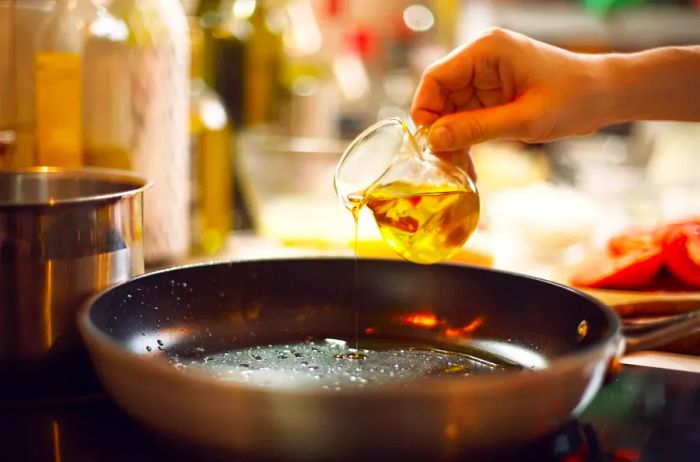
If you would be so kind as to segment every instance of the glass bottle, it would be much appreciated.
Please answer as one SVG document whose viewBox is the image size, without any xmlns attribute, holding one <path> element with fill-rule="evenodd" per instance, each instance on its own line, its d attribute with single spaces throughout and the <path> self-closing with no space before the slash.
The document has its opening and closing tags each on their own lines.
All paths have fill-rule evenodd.
<svg viewBox="0 0 700 462">
<path fill-rule="evenodd" d="M 94 15 L 94 7 L 90 0 L 58 0 L 53 12 L 37 30 L 34 60 L 36 137 L 36 151 L 35 164 L 68 167 L 75 167 L 83 165 L 82 142 L 82 47 L 85 30 Z"/>
<path fill-rule="evenodd" d="M 280 99 L 281 88 L 280 81 L 282 70 L 283 44 L 281 35 L 270 27 L 267 2 L 263 0 L 236 0 L 240 1 L 247 1 L 255 5 L 252 14 L 248 17 L 249 31 L 245 40 L 244 85 L 244 119 L 246 125 L 251 126 L 268 123 L 275 118 Z"/>
<path fill-rule="evenodd" d="M 222 62 L 219 59 L 220 46 L 219 45 L 219 30 L 221 23 L 221 0 L 202 0 L 197 4 L 196 15 L 198 22 L 197 26 L 201 29 L 203 38 L 202 51 L 202 77 L 207 86 L 213 89 L 216 85 L 216 76 Z"/>
<path fill-rule="evenodd" d="M 275 118 L 281 92 L 281 77 L 283 69 L 283 44 L 281 34 L 271 28 L 266 1 L 260 0 L 222 0 L 220 8 L 221 24 L 215 32 L 220 41 L 221 51 L 219 56 L 220 62 L 227 64 L 219 69 L 216 88 L 223 98 L 231 115 L 238 125 L 252 126 L 267 123 Z"/>
<path fill-rule="evenodd" d="M 5 2 L 5 4 L 0 3 L 0 168 L 12 167 L 15 161 L 17 116 L 16 111 L 17 91 L 15 79 L 16 74 L 15 27 L 15 4 Z"/>
<path fill-rule="evenodd" d="M 128 102 L 128 110 L 120 106 L 117 112 L 123 115 L 124 125 L 112 126 L 103 141 L 117 140 L 116 147 L 109 145 L 96 147 L 97 155 L 90 154 L 91 165 L 128 167 L 153 181 L 155 186 L 145 192 L 144 225 L 144 258 L 150 266 L 179 261 L 188 255 L 190 244 L 190 197 L 189 124 L 189 46 L 187 21 L 181 2 L 173 0 L 112 0 L 107 7 L 110 13 L 124 23 L 128 32 L 126 56 L 117 52 L 124 42 L 111 43 L 110 52 L 114 52 L 114 62 L 110 63 L 116 70 L 127 68 L 126 72 L 114 72 L 114 78 L 120 77 L 121 90 L 111 88 L 115 95 L 121 91 Z M 108 97 L 110 103 L 120 103 L 112 97 Z M 118 143 L 128 139 L 125 147 Z M 102 84 L 91 80 L 88 84 Z M 103 148 L 112 155 L 104 155 Z M 108 117 L 122 118 L 113 114 Z"/>
<path fill-rule="evenodd" d="M 89 165 L 128 170 L 132 169 L 132 163 L 130 145 L 132 130 L 131 121 L 131 89 L 129 55 L 129 30 L 125 22 L 111 14 L 106 7 L 108 0 L 94 0 L 97 8 L 95 18 L 88 28 L 84 49 L 83 80 L 83 109 L 84 113 L 83 136 L 85 163 Z"/>
<path fill-rule="evenodd" d="M 232 226 L 232 135 L 226 111 L 220 98 L 206 83 L 203 77 L 205 61 L 204 56 L 204 45 L 205 35 L 196 20 L 190 20 L 191 65 L 190 112 L 192 195 L 191 201 L 192 233 L 193 248 L 197 253 L 212 254 L 221 249 Z"/>
<path fill-rule="evenodd" d="M 244 38 L 247 30 L 245 20 L 242 16 L 249 13 L 245 10 L 240 8 L 241 2 L 236 9 L 236 0 L 220 0 L 216 12 L 210 8 L 208 13 L 202 16 L 203 23 L 210 25 L 211 37 L 211 78 L 207 80 L 221 97 L 235 127 L 241 127 L 244 123 Z"/>
</svg>

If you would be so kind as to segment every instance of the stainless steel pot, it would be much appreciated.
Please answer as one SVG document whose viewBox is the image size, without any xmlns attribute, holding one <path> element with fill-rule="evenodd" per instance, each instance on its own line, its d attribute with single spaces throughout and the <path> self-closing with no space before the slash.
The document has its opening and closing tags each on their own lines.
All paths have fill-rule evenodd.
<svg viewBox="0 0 700 462">
<path fill-rule="evenodd" d="M 0 370 L 7 378 L 1 387 L 6 393 L 40 380 L 39 376 L 48 370 L 67 370 L 61 365 L 74 359 L 79 344 L 75 326 L 75 315 L 82 302 L 91 295 L 115 283 L 124 281 L 144 271 L 142 237 L 142 193 L 149 183 L 142 178 L 122 171 L 91 169 L 68 170 L 45 167 L 26 169 L 0 170 Z"/>
</svg>

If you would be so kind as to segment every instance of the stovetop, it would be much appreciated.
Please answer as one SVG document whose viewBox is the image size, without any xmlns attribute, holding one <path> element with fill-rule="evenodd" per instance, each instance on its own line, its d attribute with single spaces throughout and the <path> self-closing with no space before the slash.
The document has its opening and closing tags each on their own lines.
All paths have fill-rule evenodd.
<svg viewBox="0 0 700 462">
<path fill-rule="evenodd" d="M 623 462 L 667 462 L 700 460 L 700 374 L 661 369 L 627 366 L 615 380 L 605 386 L 581 417 L 570 422 L 557 432 L 518 451 L 517 455 L 494 455 L 493 459 L 498 461 Z M 171 444 L 143 428 L 124 414 L 104 395 L 98 394 L 61 402 L 0 402 L 0 461 L 22 462 L 27 461 L 81 462 L 86 461 L 114 462 L 118 461 L 139 462 L 195 460 L 191 455 L 185 455 Z"/>
</svg>

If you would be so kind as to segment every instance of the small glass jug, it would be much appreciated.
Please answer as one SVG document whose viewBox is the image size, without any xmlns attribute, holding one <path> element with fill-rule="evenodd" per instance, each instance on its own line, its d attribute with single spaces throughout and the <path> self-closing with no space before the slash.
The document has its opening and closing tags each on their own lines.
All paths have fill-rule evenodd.
<svg viewBox="0 0 700 462">
<path fill-rule="evenodd" d="M 371 210 L 384 240 L 403 258 L 414 263 L 431 264 L 446 260 L 458 252 L 476 228 L 480 211 L 479 197 L 475 184 L 464 170 L 441 159 L 430 151 L 427 141 L 427 128 L 419 128 L 414 136 L 404 121 L 396 117 L 381 121 L 364 131 L 351 143 L 342 156 L 336 168 L 334 182 L 335 191 L 357 221 L 360 209 L 365 206 Z"/>
</svg>

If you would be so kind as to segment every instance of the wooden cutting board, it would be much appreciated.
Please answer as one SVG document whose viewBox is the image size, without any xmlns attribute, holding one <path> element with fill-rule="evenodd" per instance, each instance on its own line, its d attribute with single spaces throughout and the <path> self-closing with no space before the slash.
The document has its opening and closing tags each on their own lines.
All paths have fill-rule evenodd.
<svg viewBox="0 0 700 462">
<path fill-rule="evenodd" d="M 632 291 L 601 289 L 594 289 L 575 287 L 577 289 L 590 295 L 615 309 L 621 317 L 636 316 L 653 316 L 675 314 L 700 308 L 700 291 Z"/>
</svg>

